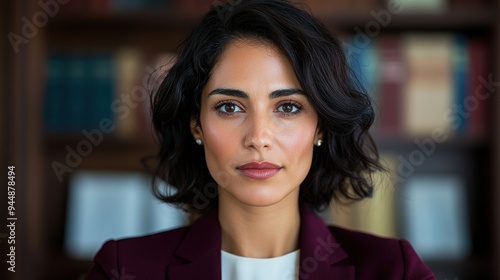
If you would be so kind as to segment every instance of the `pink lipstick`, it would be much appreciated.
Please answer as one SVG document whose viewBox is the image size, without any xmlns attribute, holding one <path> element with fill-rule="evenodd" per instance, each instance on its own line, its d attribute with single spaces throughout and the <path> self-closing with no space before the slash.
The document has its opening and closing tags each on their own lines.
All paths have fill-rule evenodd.
<svg viewBox="0 0 500 280">
<path fill-rule="evenodd" d="M 237 170 L 247 177 L 255 179 L 267 179 L 272 177 L 279 172 L 282 167 L 278 165 L 272 163 L 266 162 L 250 162 L 237 167 Z"/>
</svg>

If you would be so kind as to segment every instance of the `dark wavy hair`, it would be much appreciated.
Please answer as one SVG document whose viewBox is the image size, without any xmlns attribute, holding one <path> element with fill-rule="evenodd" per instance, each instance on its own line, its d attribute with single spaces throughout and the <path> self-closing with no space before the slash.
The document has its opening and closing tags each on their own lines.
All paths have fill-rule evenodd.
<svg viewBox="0 0 500 280">
<path fill-rule="evenodd" d="M 357 200 L 370 196 L 373 191 L 369 173 L 383 168 L 378 161 L 378 153 L 368 131 L 374 119 L 374 112 L 369 97 L 361 89 L 352 74 L 341 42 L 330 34 L 321 22 L 303 10 L 286 1 L 272 0 L 235 0 L 213 7 L 201 20 L 180 47 L 177 61 L 166 75 L 152 98 L 153 124 L 159 140 L 160 148 L 156 156 L 157 163 L 153 190 L 156 197 L 166 202 L 175 204 L 192 213 L 204 213 L 216 205 L 218 199 L 215 180 L 211 176 L 206 164 L 203 148 L 195 143 L 190 128 L 191 119 L 199 120 L 201 93 L 210 76 L 212 69 L 229 43 L 238 39 L 254 39 L 272 43 L 287 56 L 304 91 L 318 114 L 320 128 L 323 133 L 323 145 L 314 148 L 311 169 L 300 187 L 300 199 L 321 212 L 333 199 L 346 201 Z M 173 188 L 166 188 L 159 181 L 167 182 Z"/>
</svg>

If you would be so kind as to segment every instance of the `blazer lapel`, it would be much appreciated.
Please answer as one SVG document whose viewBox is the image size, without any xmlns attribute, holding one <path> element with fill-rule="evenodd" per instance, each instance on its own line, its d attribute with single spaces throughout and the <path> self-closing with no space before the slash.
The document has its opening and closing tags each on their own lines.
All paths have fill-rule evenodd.
<svg viewBox="0 0 500 280">
<path fill-rule="evenodd" d="M 201 217 L 190 226 L 182 242 L 174 253 L 177 257 L 186 261 L 187 263 L 168 267 L 168 279 L 175 280 L 196 280 L 200 279 L 217 280 L 221 280 L 221 233 L 218 218 L 218 212 L 216 207 L 208 213 Z"/>
<path fill-rule="evenodd" d="M 355 279 L 355 270 L 345 251 L 335 239 L 328 228 L 318 216 L 305 204 L 301 203 L 300 207 L 301 219 L 301 228 L 299 244 L 300 248 L 299 279 L 336 279 L 351 280 Z M 221 280 L 221 231 L 218 216 L 218 209 L 215 208 L 191 225 L 182 241 L 174 254 L 187 263 L 168 267 L 168 280 L 196 280 L 200 279 Z"/>
<path fill-rule="evenodd" d="M 301 203 L 300 207 L 301 215 L 300 250 L 299 273 L 299 279 L 342 279 L 344 280 L 355 279 L 355 271 L 354 266 L 350 261 L 346 252 L 336 240 L 328 228 L 324 223 L 305 203 Z"/>
</svg>

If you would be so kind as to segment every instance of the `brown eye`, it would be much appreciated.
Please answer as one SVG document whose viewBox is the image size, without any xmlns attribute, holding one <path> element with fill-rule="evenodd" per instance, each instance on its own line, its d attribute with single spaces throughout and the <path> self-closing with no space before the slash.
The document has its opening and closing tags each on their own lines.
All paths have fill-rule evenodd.
<svg viewBox="0 0 500 280">
<path fill-rule="evenodd" d="M 284 104 L 282 107 L 282 111 L 286 113 L 290 113 L 293 112 L 294 108 L 294 105 L 290 104 Z"/>
<path fill-rule="evenodd" d="M 284 114 L 291 115 L 296 114 L 300 112 L 302 108 L 300 105 L 293 103 L 289 102 L 283 104 L 278 107 L 278 111 Z"/>
<path fill-rule="evenodd" d="M 228 113 L 232 113 L 236 111 L 236 106 L 234 104 L 230 103 L 228 104 L 226 104 L 223 106 L 225 110 L 224 111 Z"/>
<path fill-rule="evenodd" d="M 233 114 L 238 113 L 243 111 L 241 107 L 240 108 L 237 104 L 230 102 L 223 102 L 215 106 L 215 108 L 221 113 L 224 114 Z"/>
</svg>

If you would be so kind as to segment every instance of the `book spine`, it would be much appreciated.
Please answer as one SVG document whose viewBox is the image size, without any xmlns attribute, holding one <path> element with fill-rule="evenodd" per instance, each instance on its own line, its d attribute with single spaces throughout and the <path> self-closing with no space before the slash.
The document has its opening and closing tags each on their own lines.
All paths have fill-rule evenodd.
<svg viewBox="0 0 500 280">
<path fill-rule="evenodd" d="M 402 87 L 404 79 L 404 67 L 402 55 L 400 38 L 396 36 L 385 36 L 380 38 L 378 43 L 381 62 L 381 73 L 379 102 L 380 106 L 380 121 L 379 132 L 384 135 L 393 135 L 398 134 L 401 130 L 401 120 L 402 116 L 401 112 L 402 100 Z"/>
<path fill-rule="evenodd" d="M 62 95 L 65 94 L 64 86 L 65 60 L 66 58 L 60 54 L 54 54 L 49 57 L 48 62 L 46 83 L 45 90 L 44 113 L 44 118 L 45 128 L 48 133 L 56 133 L 61 131 L 63 127 L 63 112 L 62 110 L 64 106 Z"/>
<path fill-rule="evenodd" d="M 455 104 L 462 108 L 464 107 L 464 103 L 467 95 L 468 88 L 468 66 L 467 39 L 463 36 L 458 35 L 455 37 L 454 48 L 454 59 L 452 68 L 454 72 L 454 78 Z M 460 112 L 462 110 L 457 110 L 455 117 L 456 121 L 454 129 L 459 133 L 457 134 L 464 134 L 466 130 L 466 121 L 467 115 Z"/>
<path fill-rule="evenodd" d="M 404 37 L 404 55 L 407 65 L 408 77 L 404 86 L 404 124 L 405 132 L 410 135 L 417 136 L 430 135 L 437 129 L 451 134 L 458 125 L 456 114 L 453 110 L 454 95 L 453 72 L 453 55 L 454 37 L 446 33 L 441 34 L 410 34 Z"/>
<path fill-rule="evenodd" d="M 469 85 L 467 97 L 471 103 L 470 105 L 469 103 L 471 116 L 468 121 L 468 133 L 473 138 L 480 138 L 484 137 L 488 126 L 488 102 L 483 98 L 484 94 L 487 90 L 481 82 L 481 79 L 487 79 L 490 72 L 490 68 L 488 64 L 488 56 L 490 52 L 487 41 L 481 38 L 474 38 L 470 40 L 469 54 L 470 64 Z"/>
<path fill-rule="evenodd" d="M 66 117 L 67 125 L 65 128 L 65 132 L 77 133 L 83 129 L 85 120 L 84 103 L 86 95 L 85 86 L 86 81 L 85 76 L 85 64 L 83 55 L 79 54 L 74 54 L 69 57 L 69 67 L 68 72 L 69 76 L 68 80 L 69 84 L 69 88 L 67 93 L 68 97 L 68 103 L 65 107 L 66 111 Z"/>
<path fill-rule="evenodd" d="M 94 54 L 91 59 L 92 69 L 92 75 L 90 80 L 92 81 L 92 97 L 88 100 L 91 100 L 92 104 L 91 108 L 93 109 L 90 115 L 90 125 L 94 128 L 99 128 L 102 121 L 107 120 L 114 121 L 114 115 L 111 108 L 114 94 L 114 62 L 113 57 L 109 54 L 104 53 L 100 54 Z"/>
</svg>

